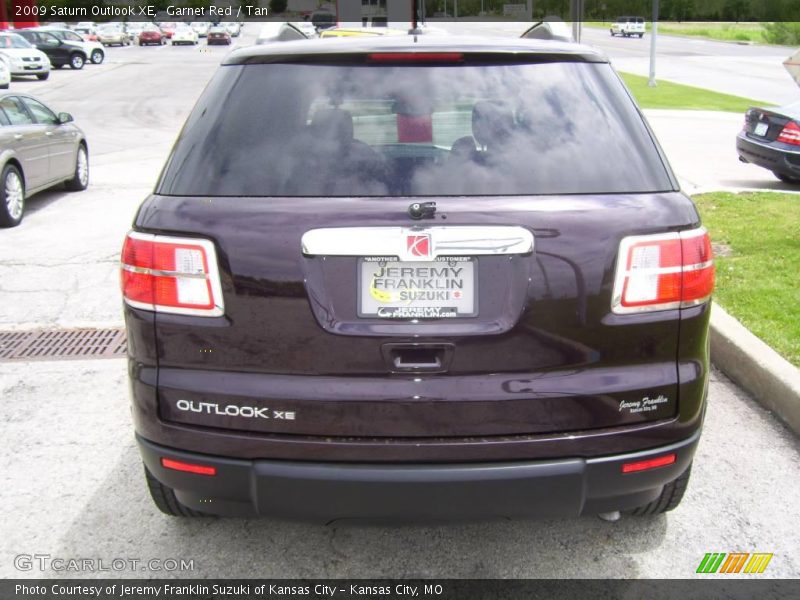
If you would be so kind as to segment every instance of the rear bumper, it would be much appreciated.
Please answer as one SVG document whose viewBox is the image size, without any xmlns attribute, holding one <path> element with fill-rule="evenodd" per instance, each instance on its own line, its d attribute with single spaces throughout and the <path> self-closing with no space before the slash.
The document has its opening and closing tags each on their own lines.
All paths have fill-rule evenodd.
<svg viewBox="0 0 800 600">
<path fill-rule="evenodd" d="M 265 516 L 323 522 L 345 519 L 453 519 L 543 517 L 568 517 L 635 508 L 656 499 L 665 485 L 680 476 L 690 465 L 700 437 L 699 428 L 691 437 L 679 442 L 643 451 L 589 459 L 569 458 L 556 460 L 447 464 L 422 464 L 329 463 L 269 460 L 239 460 L 169 449 L 136 436 L 145 465 L 160 482 L 174 489 L 179 500 L 190 508 L 207 513 L 235 516 Z M 671 453 L 676 453 L 676 461 L 670 465 L 642 472 L 623 474 L 621 468 L 624 463 L 654 458 Z M 165 469 L 161 464 L 162 458 L 216 467 L 216 476 L 205 476 Z"/>
<path fill-rule="evenodd" d="M 787 176 L 800 178 L 800 152 L 784 150 L 767 143 L 761 143 L 747 137 L 744 133 L 740 132 L 737 137 L 737 150 L 739 157 L 750 163 Z"/>
</svg>

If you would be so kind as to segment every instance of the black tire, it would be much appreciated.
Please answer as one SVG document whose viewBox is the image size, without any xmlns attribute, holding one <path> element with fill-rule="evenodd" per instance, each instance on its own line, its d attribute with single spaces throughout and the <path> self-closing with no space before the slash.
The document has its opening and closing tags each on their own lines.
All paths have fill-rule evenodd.
<svg viewBox="0 0 800 600">
<path fill-rule="evenodd" d="M 76 157 L 76 164 L 73 178 L 65 182 L 66 189 L 70 191 L 83 191 L 88 187 L 89 181 L 89 171 L 88 152 L 85 145 L 80 143 Z"/>
<path fill-rule="evenodd" d="M 94 64 L 101 64 L 104 59 L 104 54 L 101 50 L 97 49 L 91 52 L 90 60 Z"/>
<path fill-rule="evenodd" d="M 175 494 L 173 489 L 160 483 L 145 466 L 145 474 L 148 488 L 151 498 L 158 509 L 163 513 L 170 516 L 179 517 L 205 517 L 210 516 L 203 513 L 191 509 L 180 503 Z"/>
<path fill-rule="evenodd" d="M 19 225 L 24 215 L 25 199 L 24 181 L 20 172 L 14 165 L 6 164 L 3 168 L 0 177 L 0 227 L 13 227 Z M 8 180 L 15 177 L 21 193 L 21 198 L 13 205 L 8 201 L 7 192 L 9 188 L 15 189 L 17 185 Z"/>
<path fill-rule="evenodd" d="M 642 33 L 641 33 L 637 36 L 641 39 L 642 39 L 644 34 Z"/>
<path fill-rule="evenodd" d="M 612 37 L 615 37 L 615 33 L 614 33 L 613 29 L 610 29 L 610 33 Z"/>
<path fill-rule="evenodd" d="M 141 47 L 145 45 L 141 40 L 139 40 L 138 45 Z"/>
<path fill-rule="evenodd" d="M 661 514 L 668 512 L 676 508 L 680 503 L 686 491 L 690 477 L 691 469 L 691 464 L 682 475 L 675 480 L 665 485 L 660 496 L 653 501 L 645 505 L 632 510 L 631 514 L 637 516 L 645 516 Z"/>
<path fill-rule="evenodd" d="M 76 70 L 81 70 L 85 64 L 86 60 L 85 56 L 79 53 L 75 52 L 70 57 L 70 62 L 69 64 L 71 69 Z"/>
<path fill-rule="evenodd" d="M 48 79 L 49 77 L 49 72 L 47 73 L 37 74 L 36 76 L 38 80 L 43 81 Z"/>
<path fill-rule="evenodd" d="M 777 172 L 772 173 L 781 181 L 785 183 L 792 184 L 800 184 L 800 179 Z"/>
</svg>

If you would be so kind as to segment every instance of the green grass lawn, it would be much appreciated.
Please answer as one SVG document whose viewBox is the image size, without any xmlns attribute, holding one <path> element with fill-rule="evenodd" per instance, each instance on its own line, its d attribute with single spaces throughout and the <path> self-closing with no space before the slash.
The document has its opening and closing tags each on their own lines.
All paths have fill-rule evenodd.
<svg viewBox="0 0 800 600">
<path fill-rule="evenodd" d="M 680 35 L 725 41 L 738 41 L 760 43 L 766 43 L 764 36 L 764 29 L 761 23 L 704 22 L 671 22 L 661 21 L 658 25 L 659 34 Z M 584 25 L 588 27 L 610 29 L 611 22 L 585 22 Z M 651 22 L 646 22 L 647 31 L 651 31 Z"/>
<path fill-rule="evenodd" d="M 759 337 L 795 365 L 800 366 L 800 195 L 776 193 L 752 193 L 736 194 L 720 192 L 694 196 L 705 226 L 709 229 L 713 243 L 721 248 L 716 257 L 716 282 L 715 300 Z"/>
<path fill-rule="evenodd" d="M 755 105 L 764 106 L 769 105 L 761 101 L 716 92 L 690 86 L 663 81 L 657 81 L 657 86 L 653 88 L 648 86 L 648 78 L 627 73 L 619 73 L 641 107 L 645 109 L 674 109 L 713 110 L 743 113 L 750 107 Z"/>
</svg>

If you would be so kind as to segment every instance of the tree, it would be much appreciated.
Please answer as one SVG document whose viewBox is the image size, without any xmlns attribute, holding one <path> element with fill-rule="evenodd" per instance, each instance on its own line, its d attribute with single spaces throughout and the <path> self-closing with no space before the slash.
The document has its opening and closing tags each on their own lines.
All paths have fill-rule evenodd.
<svg viewBox="0 0 800 600">
<path fill-rule="evenodd" d="M 288 0 L 271 0 L 269 5 L 271 13 L 275 13 L 279 14 L 284 13 L 287 9 Z"/>
</svg>

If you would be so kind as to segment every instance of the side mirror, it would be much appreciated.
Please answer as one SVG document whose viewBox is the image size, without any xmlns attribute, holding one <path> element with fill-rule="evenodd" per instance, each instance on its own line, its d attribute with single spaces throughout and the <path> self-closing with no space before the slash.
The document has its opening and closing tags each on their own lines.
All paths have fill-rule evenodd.
<svg viewBox="0 0 800 600">
<path fill-rule="evenodd" d="M 65 124 L 74 121 L 73 117 L 70 113 L 62 112 L 57 115 L 59 125 L 60 124 Z"/>
</svg>

